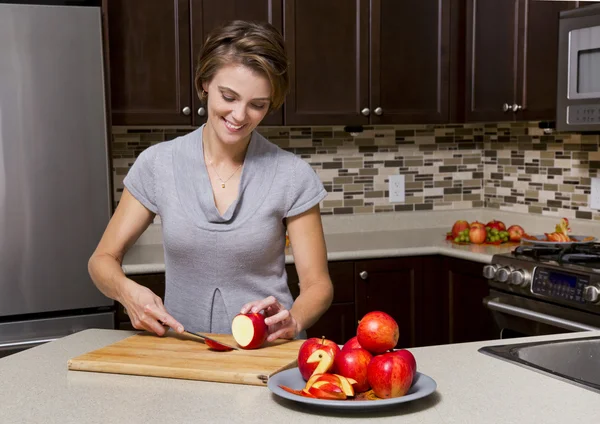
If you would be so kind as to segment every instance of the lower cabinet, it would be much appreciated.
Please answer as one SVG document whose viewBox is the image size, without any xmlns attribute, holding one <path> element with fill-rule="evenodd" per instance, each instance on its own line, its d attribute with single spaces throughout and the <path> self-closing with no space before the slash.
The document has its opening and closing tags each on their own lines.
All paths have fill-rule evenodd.
<svg viewBox="0 0 600 424">
<path fill-rule="evenodd" d="M 441 256 L 415 256 L 355 261 L 329 261 L 329 272 L 334 288 L 334 298 L 331 306 L 319 320 L 307 330 L 307 337 L 324 337 L 341 345 L 355 335 L 359 320 L 368 312 L 378 310 L 388 313 L 399 323 L 400 335 L 396 348 L 404 348 L 495 339 L 494 325 L 490 314 L 483 304 L 483 300 L 489 293 L 487 281 L 482 275 L 483 264 L 466 260 Z M 165 287 L 164 273 L 131 276 L 133 280 L 147 287 L 164 299 Z M 295 300 L 300 293 L 299 280 L 294 264 L 288 264 L 286 268 L 290 290 Z M 117 305 L 117 329 L 133 329 L 122 306 Z"/>
</svg>

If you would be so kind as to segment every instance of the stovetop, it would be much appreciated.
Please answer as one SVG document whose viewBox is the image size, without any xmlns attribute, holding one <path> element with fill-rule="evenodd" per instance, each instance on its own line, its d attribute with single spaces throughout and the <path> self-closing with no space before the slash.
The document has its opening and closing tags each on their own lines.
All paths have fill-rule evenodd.
<svg viewBox="0 0 600 424">
<path fill-rule="evenodd" d="M 539 263 L 557 265 L 568 269 L 572 269 L 580 271 L 585 269 L 589 272 L 596 272 L 600 273 L 600 243 L 590 243 L 588 244 L 575 244 L 568 246 L 547 246 L 523 245 L 519 246 L 508 255 L 516 259 L 522 259 Z"/>
</svg>

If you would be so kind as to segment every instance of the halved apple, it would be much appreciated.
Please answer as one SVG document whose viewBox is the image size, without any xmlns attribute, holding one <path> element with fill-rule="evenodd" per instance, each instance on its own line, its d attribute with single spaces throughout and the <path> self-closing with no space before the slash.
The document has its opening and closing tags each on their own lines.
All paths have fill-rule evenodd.
<svg viewBox="0 0 600 424">
<path fill-rule="evenodd" d="M 313 373 L 314 374 L 322 374 L 326 373 L 333 367 L 334 363 L 334 357 L 327 351 L 323 349 L 318 349 L 312 353 L 309 357 L 306 362 L 309 363 L 313 363 L 318 362 L 317 367 Z"/>
<path fill-rule="evenodd" d="M 244 349 L 254 349 L 260 347 L 265 341 L 268 335 L 268 328 L 264 321 L 265 321 L 265 316 L 260 313 L 250 313 L 246 314 L 239 314 L 235 316 L 232 322 L 232 334 L 238 345 Z"/>
</svg>

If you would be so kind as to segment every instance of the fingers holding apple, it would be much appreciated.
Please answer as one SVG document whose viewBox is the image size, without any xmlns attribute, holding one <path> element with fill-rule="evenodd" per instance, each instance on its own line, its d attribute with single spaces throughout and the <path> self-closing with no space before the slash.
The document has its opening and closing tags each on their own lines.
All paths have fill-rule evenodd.
<svg viewBox="0 0 600 424">
<path fill-rule="evenodd" d="M 299 334 L 300 330 L 299 324 L 288 309 L 283 305 L 273 296 L 269 296 L 261 300 L 248 303 L 243 306 L 240 311 L 241 314 L 249 313 L 256 313 L 263 311 L 268 329 L 267 341 L 271 342 L 279 338 L 289 339 L 293 339 Z"/>
<path fill-rule="evenodd" d="M 261 347 L 267 339 L 268 335 L 268 328 L 265 322 L 265 316 L 260 313 L 240 313 L 233 318 L 231 331 L 234 338 L 238 345 L 244 349 L 253 349 Z"/>
</svg>

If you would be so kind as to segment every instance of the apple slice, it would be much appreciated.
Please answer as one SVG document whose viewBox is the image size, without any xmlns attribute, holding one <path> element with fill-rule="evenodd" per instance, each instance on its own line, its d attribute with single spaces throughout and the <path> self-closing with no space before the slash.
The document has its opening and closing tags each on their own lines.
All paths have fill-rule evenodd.
<svg viewBox="0 0 600 424">
<path fill-rule="evenodd" d="M 343 393 L 343 392 L 342 388 L 338 385 L 337 384 L 325 381 L 318 381 L 313 384 L 312 388 L 318 388 L 325 391 L 337 393 Z"/>
<path fill-rule="evenodd" d="M 355 392 L 353 386 L 351 385 L 356 384 L 357 384 L 357 381 L 351 378 L 348 378 L 341 375 L 335 374 L 333 374 L 337 376 L 340 382 L 343 392 L 349 397 L 354 396 Z"/>
<path fill-rule="evenodd" d="M 306 362 L 311 363 L 319 362 L 313 374 L 322 374 L 326 373 L 333 367 L 334 363 L 334 358 L 326 351 L 322 349 L 318 349 L 312 353 L 309 357 Z"/>
<path fill-rule="evenodd" d="M 342 400 L 346 399 L 346 395 L 342 391 L 336 392 L 332 392 L 321 389 L 313 386 L 309 389 L 309 393 L 315 396 L 320 399 L 331 400 Z"/>
<path fill-rule="evenodd" d="M 204 339 L 205 344 L 211 349 L 217 351 L 229 351 L 233 350 L 233 348 L 221 344 L 215 341 L 208 339 Z"/>
<path fill-rule="evenodd" d="M 306 390 L 310 389 L 310 387 L 324 374 L 320 374 L 313 374 L 309 379 L 306 384 L 304 389 Z"/>
<path fill-rule="evenodd" d="M 264 321 L 265 319 L 264 315 L 260 313 L 250 313 L 246 314 L 239 314 L 235 316 L 232 322 L 232 334 L 236 342 L 244 349 L 254 349 L 260 347 L 265 341 L 268 335 L 268 328 Z"/>
</svg>

